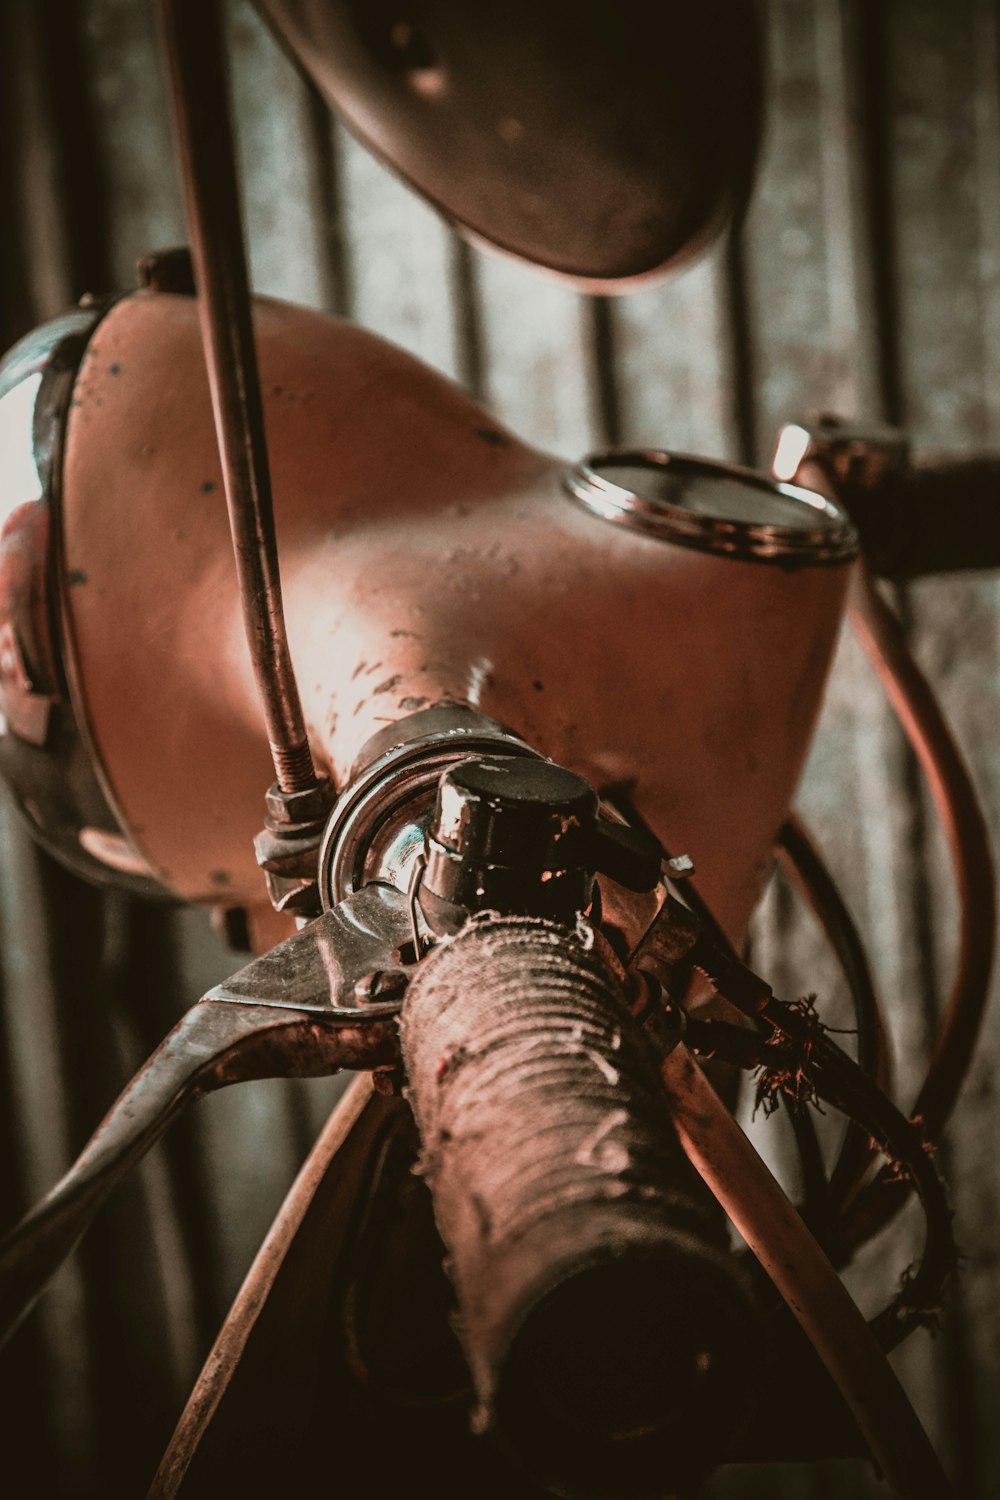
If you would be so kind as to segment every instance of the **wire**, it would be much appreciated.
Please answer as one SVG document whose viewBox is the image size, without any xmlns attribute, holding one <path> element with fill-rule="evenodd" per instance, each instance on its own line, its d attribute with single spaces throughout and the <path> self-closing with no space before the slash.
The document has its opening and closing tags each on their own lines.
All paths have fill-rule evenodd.
<svg viewBox="0 0 1000 1500">
<path fill-rule="evenodd" d="M 832 1247 L 831 1231 L 836 1215 L 830 1209 L 830 1190 L 817 1134 L 812 1118 L 806 1110 L 793 1108 L 788 1111 L 800 1164 L 803 1194 L 803 1213 L 807 1223 L 823 1244 Z M 731 965 L 743 967 L 740 956 L 692 878 L 668 882 L 672 891 L 687 906 L 714 947 L 726 954 Z M 628 824 L 639 828 L 659 844 L 664 861 L 670 858 L 669 852 L 638 811 L 630 795 L 630 783 L 602 789 L 601 795 Z M 800 854 L 803 865 L 808 863 L 795 840 L 795 831 L 790 821 L 782 830 L 792 828 L 789 838 L 792 850 Z M 818 865 L 838 901 L 840 896 L 815 851 L 814 862 Z M 856 946 L 861 955 L 857 973 L 867 972 L 863 949 L 855 931 Z M 846 919 L 839 924 L 850 928 L 851 920 L 840 902 Z M 818 877 L 812 881 L 818 892 L 823 886 Z M 836 911 L 835 902 L 827 901 L 829 913 Z M 854 995 L 853 971 L 847 977 Z M 841 946 L 834 942 L 835 951 L 841 958 Z M 794 826 L 800 830 L 800 844 L 805 835 L 799 824 Z M 851 1148 L 860 1155 L 860 1145 Z M 859 1019 L 859 1031 L 866 1023 Z"/>
<path fill-rule="evenodd" d="M 878 593 L 864 564 L 858 563 L 850 608 L 851 621 L 926 777 L 951 856 L 961 909 L 959 947 L 956 971 L 926 1077 L 916 1099 L 913 1115 L 921 1120 L 927 1140 L 937 1140 L 957 1098 L 974 1051 L 987 998 L 995 942 L 996 886 L 989 834 L 972 779 L 927 679 L 909 652 L 899 620 Z M 844 1225 L 845 1244 L 853 1249 L 866 1241 L 891 1218 L 904 1201 L 909 1188 L 884 1171 L 850 1203 Z"/>
<path fill-rule="evenodd" d="M 851 995 L 857 1033 L 858 1065 L 888 1094 L 891 1089 L 891 1066 L 884 1025 L 864 945 L 853 918 L 808 829 L 793 813 L 778 832 L 777 858 L 815 914 L 837 958 Z M 830 1180 L 830 1214 L 835 1217 L 862 1181 L 876 1154 L 867 1131 L 856 1122 L 850 1123 Z"/>
<path fill-rule="evenodd" d="M 731 1024 L 687 1018 L 684 1039 L 701 1058 L 717 1058 L 748 1069 L 759 1068 L 758 1099 L 763 1099 L 777 1092 L 792 1093 L 800 1110 L 809 1091 L 857 1122 L 871 1137 L 888 1160 L 893 1177 L 916 1186 L 926 1220 L 925 1242 L 918 1268 L 906 1274 L 898 1296 L 871 1323 L 882 1347 L 894 1348 L 913 1327 L 930 1322 L 938 1311 L 946 1284 L 956 1265 L 956 1253 L 947 1198 L 921 1130 L 904 1116 L 848 1056 L 825 1035 L 821 1021 L 805 1007 L 790 1005 L 772 998 L 764 1015 L 773 1030 L 770 1037 Z M 832 1225 L 831 1234 L 839 1245 L 838 1226 Z"/>
</svg>

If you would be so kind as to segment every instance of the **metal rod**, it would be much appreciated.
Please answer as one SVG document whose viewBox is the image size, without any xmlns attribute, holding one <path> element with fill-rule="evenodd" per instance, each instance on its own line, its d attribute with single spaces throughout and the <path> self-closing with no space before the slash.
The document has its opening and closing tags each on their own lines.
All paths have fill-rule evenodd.
<svg viewBox="0 0 1000 1500">
<path fill-rule="evenodd" d="M 912 1111 L 922 1118 L 928 1139 L 936 1142 L 962 1088 L 977 1041 L 988 997 L 996 943 L 997 891 L 992 846 L 986 819 L 969 769 L 928 680 L 909 651 L 900 619 L 878 592 L 862 561 L 855 570 L 849 602 L 849 619 L 884 688 L 886 694 L 926 778 L 951 858 L 960 906 L 959 950 L 954 978 L 927 1073 Z"/>
<path fill-rule="evenodd" d="M 196 1382 L 152 1483 L 147 1500 L 173 1500 L 184 1488 L 184 1480 L 193 1461 L 203 1452 L 202 1445 L 221 1405 L 231 1393 L 249 1423 L 258 1421 L 253 1399 L 271 1401 L 274 1396 L 237 1380 L 248 1347 L 260 1320 L 263 1339 L 268 1339 L 267 1308 L 282 1297 L 282 1283 L 295 1282 L 295 1306 L 299 1305 L 301 1262 L 296 1255 L 296 1244 L 320 1233 L 310 1220 L 332 1173 L 342 1166 L 342 1150 L 374 1096 L 371 1073 L 358 1074 L 337 1104 L 283 1203 L 245 1279 Z M 250 1474 L 261 1459 L 249 1433 L 245 1447 L 241 1447 L 240 1462 Z M 271 1337 L 284 1343 L 289 1334 L 289 1321 L 284 1313 L 273 1324 Z M 265 1357 L 266 1377 L 274 1378 L 274 1349 Z M 331 1258 L 335 1253 L 327 1235 L 322 1236 L 322 1255 Z M 352 1223 L 350 1213 L 342 1217 L 345 1228 Z M 227 1450 L 227 1466 L 234 1461 Z M 332 1260 L 326 1259 L 327 1275 Z"/>
<path fill-rule="evenodd" d="M 687 1154 L 800 1323 L 841 1392 L 897 1500 L 948 1500 L 953 1491 L 900 1383 L 861 1314 L 813 1237 L 684 1046 L 680 1044 L 664 1061 L 662 1073 L 676 1130 Z"/>
<path fill-rule="evenodd" d="M 990 836 L 972 777 L 929 683 L 909 651 L 899 618 L 878 592 L 863 562 L 855 570 L 849 609 L 851 623 L 880 680 L 927 781 L 952 861 L 960 908 L 959 948 L 954 976 L 927 1072 L 911 1113 L 922 1120 L 927 1141 L 937 1141 L 960 1092 L 970 1066 L 987 1002 L 996 941 L 996 880 Z M 885 1169 L 848 1204 L 843 1226 L 845 1248 L 853 1250 L 873 1236 L 905 1202 L 910 1183 L 896 1181 L 891 1169 Z"/>
<path fill-rule="evenodd" d="M 288 794 L 314 787 L 316 777 L 288 645 L 282 601 L 262 401 L 254 339 L 219 0 L 159 0 L 158 9 L 168 64 L 202 334 L 234 548 L 246 634 L 279 788 Z"/>
<path fill-rule="evenodd" d="M 793 812 L 780 828 L 775 852 L 779 863 L 814 912 L 837 958 L 852 998 L 857 1032 L 857 1062 L 887 1096 L 892 1094 L 892 1074 L 888 1038 L 865 949 L 854 919 L 808 829 Z M 835 1217 L 861 1184 L 878 1151 L 866 1129 L 856 1122 L 850 1122 L 830 1179 L 831 1212 Z"/>
</svg>

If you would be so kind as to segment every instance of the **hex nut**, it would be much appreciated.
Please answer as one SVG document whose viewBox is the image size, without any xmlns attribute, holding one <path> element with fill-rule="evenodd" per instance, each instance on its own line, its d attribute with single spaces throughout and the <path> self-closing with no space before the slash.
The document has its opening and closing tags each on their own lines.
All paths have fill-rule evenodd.
<svg viewBox="0 0 1000 1500">
<path fill-rule="evenodd" d="M 331 779 L 321 776 L 314 786 L 298 792 L 284 793 L 275 782 L 264 795 L 268 822 L 281 827 L 319 822 L 326 819 L 333 802 L 335 794 Z"/>
</svg>

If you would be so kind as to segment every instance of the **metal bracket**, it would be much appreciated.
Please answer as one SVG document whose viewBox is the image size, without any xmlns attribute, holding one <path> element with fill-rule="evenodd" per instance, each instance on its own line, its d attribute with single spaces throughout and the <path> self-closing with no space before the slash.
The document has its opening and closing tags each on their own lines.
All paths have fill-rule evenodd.
<svg viewBox="0 0 1000 1500">
<path fill-rule="evenodd" d="M 377 883 L 358 892 L 266 955 L 244 967 L 191 1008 L 127 1086 L 70 1170 L 41 1203 L 0 1242 L 0 1343 L 32 1305 L 117 1183 L 142 1157 L 189 1102 L 214 1089 L 255 1078 L 324 1076 L 342 1070 L 393 1067 L 399 1056 L 396 1023 L 411 942 L 407 894 Z M 401 976 L 389 999 L 365 1000 L 363 980 L 374 971 Z"/>
<path fill-rule="evenodd" d="M 367 1022 L 399 1014 L 401 1001 L 359 1001 L 359 984 L 371 974 L 405 974 L 413 945 L 408 894 L 377 881 L 348 897 L 281 945 L 252 962 L 206 994 L 205 1000 L 293 1009 L 335 1020 Z"/>
</svg>

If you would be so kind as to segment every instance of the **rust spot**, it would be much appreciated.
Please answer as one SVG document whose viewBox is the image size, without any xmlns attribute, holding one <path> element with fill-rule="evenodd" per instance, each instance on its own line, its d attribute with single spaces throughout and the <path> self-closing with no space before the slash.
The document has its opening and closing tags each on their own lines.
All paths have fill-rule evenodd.
<svg viewBox="0 0 1000 1500">
<path fill-rule="evenodd" d="M 85 571 L 78 568 L 67 570 L 66 577 L 66 581 L 69 586 L 85 585 L 88 581 L 88 577 Z"/>
<path fill-rule="evenodd" d="M 209 878 L 212 884 L 219 886 L 224 886 L 230 884 L 230 876 L 228 872 L 224 870 L 215 870 L 210 873 Z"/>
<path fill-rule="evenodd" d="M 540 680 L 533 680 L 532 686 L 534 690 L 540 692 L 544 690 L 544 683 Z"/>
<path fill-rule="evenodd" d="M 121 372 L 121 365 L 115 361 L 108 368 L 108 373 L 113 376 L 118 376 Z"/>
<path fill-rule="evenodd" d="M 215 484 L 213 480 L 205 480 L 201 486 L 201 492 L 206 495 L 212 493 L 215 489 Z"/>
<path fill-rule="evenodd" d="M 510 440 L 507 435 L 496 429 L 483 427 L 474 429 L 475 435 L 483 441 L 492 446 L 505 448 L 510 446 Z"/>
</svg>

